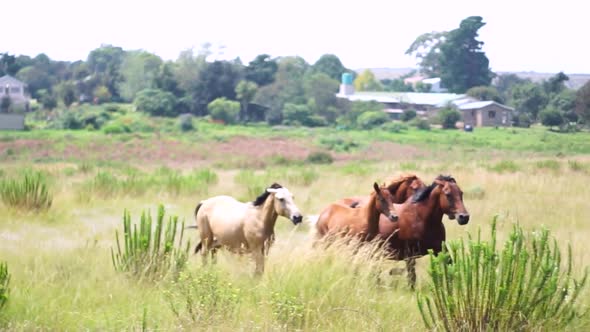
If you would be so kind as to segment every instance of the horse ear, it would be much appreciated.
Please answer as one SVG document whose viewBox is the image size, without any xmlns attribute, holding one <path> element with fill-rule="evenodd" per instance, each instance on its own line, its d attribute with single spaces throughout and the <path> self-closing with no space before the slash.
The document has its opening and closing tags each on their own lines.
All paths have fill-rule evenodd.
<svg viewBox="0 0 590 332">
<path fill-rule="evenodd" d="M 373 186 L 374 190 L 379 194 L 380 194 L 380 188 L 378 184 L 377 183 L 376 181 Z"/>
<path fill-rule="evenodd" d="M 266 191 L 270 193 L 275 193 L 279 190 L 272 188 L 267 188 Z"/>
</svg>

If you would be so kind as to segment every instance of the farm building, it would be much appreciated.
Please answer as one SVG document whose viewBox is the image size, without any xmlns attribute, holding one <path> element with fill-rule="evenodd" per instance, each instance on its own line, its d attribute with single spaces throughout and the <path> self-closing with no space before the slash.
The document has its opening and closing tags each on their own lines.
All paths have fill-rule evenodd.
<svg viewBox="0 0 590 332">
<path fill-rule="evenodd" d="M 514 110 L 511 108 L 493 101 L 479 101 L 464 94 L 444 93 L 393 92 L 371 92 L 367 91 L 355 92 L 352 83 L 352 75 L 344 73 L 342 77 L 342 83 L 337 97 L 346 99 L 352 101 L 376 101 L 384 106 L 384 112 L 390 115 L 391 120 L 399 120 L 404 111 L 412 109 L 416 112 L 419 117 L 427 118 L 435 116 L 439 110 L 450 104 L 462 112 L 464 123 L 474 126 L 510 126 L 512 122 L 512 114 Z"/>
<path fill-rule="evenodd" d="M 474 126 L 472 127 L 493 126 L 511 126 L 512 122 L 512 115 L 515 109 L 493 101 L 478 101 L 476 102 L 472 102 L 459 105 L 458 107 L 462 114 L 464 124 Z"/>
<path fill-rule="evenodd" d="M 22 82 L 11 76 L 7 75 L 0 77 L 0 130 L 22 130 L 24 127 L 24 111 L 28 111 L 29 107 L 29 97 L 27 91 L 27 87 L 26 83 Z"/>
</svg>

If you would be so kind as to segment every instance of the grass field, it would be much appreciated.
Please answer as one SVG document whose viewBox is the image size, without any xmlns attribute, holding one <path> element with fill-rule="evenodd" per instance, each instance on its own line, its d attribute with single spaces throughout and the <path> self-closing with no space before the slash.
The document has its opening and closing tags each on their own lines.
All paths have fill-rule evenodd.
<svg viewBox="0 0 590 332">
<path fill-rule="evenodd" d="M 334 129 L 309 129 L 250 127 L 228 127 L 198 122 L 198 131 L 186 135 L 155 133 L 110 135 L 94 132 L 38 131 L 0 134 L 1 178 L 12 178 L 28 167 L 45 172 L 53 198 L 51 209 L 37 213 L 17 211 L 4 206 L 0 219 L 0 261 L 7 261 L 11 275 L 9 302 L 0 313 L 0 330 L 211 330 L 414 331 L 425 330 L 416 305 L 415 293 L 407 288 L 404 275 L 387 276 L 386 269 L 404 264 L 375 259 L 369 249 L 356 256 L 344 245 L 333 246 L 328 251 L 311 248 L 307 225 L 294 227 L 286 218 L 277 220 L 277 241 L 269 254 L 266 272 L 260 279 L 253 277 L 253 261 L 221 253 L 218 264 L 204 268 L 199 257 L 191 255 L 187 270 L 178 278 L 139 281 L 112 268 L 111 249 L 115 244 L 115 230 L 121 231 L 123 211 L 128 209 L 134 222 L 145 209 L 154 212 L 161 202 L 168 212 L 191 224 L 195 205 L 200 199 L 219 194 L 230 194 L 242 200 L 251 200 L 275 180 L 290 189 L 304 215 L 318 214 L 325 205 L 344 196 L 370 193 L 373 181 L 384 182 L 404 172 L 415 172 L 427 183 L 440 173 L 453 175 L 465 193 L 464 202 L 472 217 L 467 227 L 444 218 L 448 239 L 463 238 L 481 228 L 485 237 L 494 216 L 499 216 L 498 237 L 502 242 L 516 221 L 527 230 L 548 227 L 563 252 L 572 244 L 574 271 L 578 276 L 590 263 L 590 208 L 590 134 L 557 134 L 538 129 L 477 129 L 474 133 L 408 130 L 400 133 L 370 132 L 341 132 Z M 328 165 L 304 163 L 308 152 L 323 150 L 335 155 L 335 163 Z M 425 290 L 427 257 L 418 262 L 418 290 Z M 575 320 L 568 330 L 589 331 L 590 317 L 586 316 Z M 585 290 L 580 305 L 590 306 L 590 291 Z M 383 271 L 382 284 L 375 283 L 374 271 Z M 198 234 L 189 231 L 185 234 L 194 244 Z"/>
</svg>

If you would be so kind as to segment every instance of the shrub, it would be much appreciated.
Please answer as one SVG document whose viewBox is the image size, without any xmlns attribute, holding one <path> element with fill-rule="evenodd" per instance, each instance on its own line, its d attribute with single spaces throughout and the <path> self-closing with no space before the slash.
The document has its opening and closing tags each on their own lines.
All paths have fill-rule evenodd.
<svg viewBox="0 0 590 332">
<path fill-rule="evenodd" d="M 28 211 L 34 211 L 36 212 L 49 209 L 52 203 L 52 196 L 49 191 L 45 176 L 40 172 L 26 170 L 20 179 L 5 179 L 0 182 L 0 195 L 5 205 L 11 207 L 21 210 Z"/>
<path fill-rule="evenodd" d="M 110 123 L 102 128 L 102 131 L 106 134 L 119 134 L 131 132 L 131 130 L 126 126 L 122 124 L 118 123 Z"/>
<path fill-rule="evenodd" d="M 319 115 L 315 115 L 311 109 L 308 105 L 301 105 L 288 103 L 284 105 L 284 118 L 283 123 L 287 125 L 301 125 L 311 127 L 327 126 L 327 122 L 325 118 Z"/>
<path fill-rule="evenodd" d="M 461 115 L 458 111 L 451 108 L 443 108 L 438 114 L 439 119 L 441 122 L 443 128 L 446 129 L 453 129 L 457 128 L 455 126 L 457 122 L 461 119 Z"/>
<path fill-rule="evenodd" d="M 516 163 L 514 161 L 508 160 L 503 160 L 505 161 L 501 161 L 490 167 L 487 168 L 491 171 L 501 173 L 507 172 L 511 173 L 516 172 L 520 170 L 520 166 Z"/>
<path fill-rule="evenodd" d="M 482 241 L 479 233 L 476 241 L 470 237 L 468 241 L 454 241 L 447 244 L 444 251 L 436 257 L 431 252 L 428 272 L 430 279 L 427 295 L 418 295 L 418 304 L 424 323 L 428 329 L 439 329 L 447 331 L 488 331 L 561 330 L 580 314 L 575 302 L 585 284 L 588 273 L 587 269 L 580 281 L 572 278 L 571 246 L 568 251 L 566 270 L 562 272 L 561 255 L 555 240 L 551 241 L 547 229 L 526 235 L 516 224 L 500 252 L 496 247 L 496 220 L 492 224 L 491 241 Z"/>
<path fill-rule="evenodd" d="M 415 118 L 416 118 L 417 114 L 415 110 L 411 109 L 407 109 L 409 110 L 404 110 L 403 115 L 402 113 L 401 119 L 402 121 L 407 122 Z"/>
<path fill-rule="evenodd" d="M 175 96 L 169 92 L 157 89 L 145 89 L 138 92 L 134 100 L 135 105 L 139 111 L 145 112 L 153 116 L 173 116 L 177 115 L 175 109 L 177 101 Z"/>
<path fill-rule="evenodd" d="M 306 161 L 307 162 L 315 164 L 330 164 L 333 162 L 333 158 L 330 153 L 321 151 L 315 151 L 317 152 L 312 152 L 307 156 Z"/>
<path fill-rule="evenodd" d="M 361 114 L 357 119 L 357 126 L 363 129 L 371 129 L 379 126 L 389 121 L 390 121 L 389 116 L 385 112 L 381 111 L 369 111 Z"/>
<path fill-rule="evenodd" d="M 281 323 L 282 327 L 289 331 L 289 328 L 299 329 L 303 328 L 305 315 L 305 306 L 303 301 L 298 297 L 278 292 L 273 292 L 271 295 L 270 304 L 272 308 L 273 318 L 277 321 Z"/>
<path fill-rule="evenodd" d="M 239 102 L 229 100 L 223 97 L 222 98 L 218 98 L 209 103 L 207 107 L 211 115 L 214 120 L 222 121 L 226 124 L 235 124 L 238 120 L 240 110 L 240 106 Z"/>
<path fill-rule="evenodd" d="M 8 300 L 9 287 L 10 275 L 8 271 L 8 266 L 6 262 L 0 262 L 0 312 Z"/>
<path fill-rule="evenodd" d="M 160 278 L 171 272 L 178 272 L 184 268 L 188 260 L 190 245 L 189 240 L 183 248 L 184 221 L 180 225 L 180 234 L 177 234 L 178 216 L 171 216 L 166 224 L 164 224 L 165 206 L 159 205 L 155 227 L 152 227 L 152 217 L 150 212 L 142 211 L 139 227 L 135 223 L 132 228 L 130 213 L 125 209 L 123 217 L 123 247 L 120 243 L 118 230 L 115 234 L 116 240 L 116 250 L 111 248 L 112 263 L 117 271 L 127 272 L 137 277 Z"/>
<path fill-rule="evenodd" d="M 405 125 L 401 123 L 395 122 L 386 122 L 380 127 L 385 131 L 395 133 L 399 133 L 403 131 L 408 129 L 409 128 Z"/>
<path fill-rule="evenodd" d="M 537 161 L 535 165 L 536 165 L 537 168 L 542 169 L 550 169 L 555 171 L 559 171 L 561 165 L 558 161 L 554 160 L 545 160 L 541 161 Z"/>
<path fill-rule="evenodd" d="M 181 131 L 186 132 L 191 131 L 195 129 L 193 122 L 193 116 L 190 114 L 183 114 L 178 117 L 179 122 L 179 126 L 181 130 Z"/>
<path fill-rule="evenodd" d="M 418 119 L 418 118 L 412 121 L 412 125 L 421 130 L 430 130 L 430 123 L 425 119 Z"/>
<path fill-rule="evenodd" d="M 558 126 L 562 125 L 564 123 L 564 119 L 560 112 L 557 110 L 553 108 L 547 108 L 540 112 L 539 116 L 542 124 L 545 126 L 551 127 Z"/>
<path fill-rule="evenodd" d="M 532 120 L 529 114 L 525 113 L 521 113 L 514 117 L 513 122 L 514 126 L 518 127 L 529 128 L 532 123 Z"/>
</svg>

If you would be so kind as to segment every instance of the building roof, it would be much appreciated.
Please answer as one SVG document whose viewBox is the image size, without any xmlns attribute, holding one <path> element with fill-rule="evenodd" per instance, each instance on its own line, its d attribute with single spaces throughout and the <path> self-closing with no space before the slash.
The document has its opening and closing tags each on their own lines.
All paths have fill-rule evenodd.
<svg viewBox="0 0 590 332">
<path fill-rule="evenodd" d="M 433 78 L 427 78 L 422 80 L 422 83 L 429 84 L 434 84 L 439 83 L 441 82 L 441 78 L 437 77 Z"/>
<path fill-rule="evenodd" d="M 366 92 L 356 92 L 350 95 L 338 95 L 338 97 L 346 98 L 352 101 L 376 101 L 382 103 L 403 103 L 420 105 L 439 106 L 444 106 L 446 103 L 465 98 L 466 96 L 461 94 L 445 93 L 428 93 L 406 92 Z"/>
<path fill-rule="evenodd" d="M 7 86 L 5 85 L 14 86 L 21 86 L 25 85 L 26 86 L 27 84 L 9 75 L 5 75 L 5 76 L 0 77 L 0 86 Z"/>
<path fill-rule="evenodd" d="M 459 109 L 464 110 L 478 109 L 483 108 L 487 106 L 495 104 L 495 105 L 499 107 L 507 110 L 514 111 L 514 109 L 508 106 L 498 103 L 494 101 L 478 101 L 474 102 L 471 102 L 459 105 L 458 104 Z"/>
</svg>

